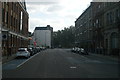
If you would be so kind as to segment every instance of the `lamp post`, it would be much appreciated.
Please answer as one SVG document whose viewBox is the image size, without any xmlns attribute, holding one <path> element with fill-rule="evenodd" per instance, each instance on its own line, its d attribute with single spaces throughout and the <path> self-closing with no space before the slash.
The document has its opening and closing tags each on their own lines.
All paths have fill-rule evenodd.
<svg viewBox="0 0 120 80">
<path fill-rule="evenodd" d="M 45 30 L 45 48 L 46 46 L 46 34 L 47 32 Z"/>
<path fill-rule="evenodd" d="M 2 53 L 2 19 L 1 21 L 2 17 L 2 2 L 0 2 L 0 53 Z M 2 60 L 2 54 L 0 54 L 0 63 Z M 0 77 L 1 77 L 1 76 L 0 75 Z"/>
</svg>

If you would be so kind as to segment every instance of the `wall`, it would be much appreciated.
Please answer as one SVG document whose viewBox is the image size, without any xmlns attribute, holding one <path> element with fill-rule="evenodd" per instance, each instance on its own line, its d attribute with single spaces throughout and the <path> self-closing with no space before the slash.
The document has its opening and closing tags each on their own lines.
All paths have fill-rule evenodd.
<svg viewBox="0 0 120 80">
<path fill-rule="evenodd" d="M 3 2 L 2 5 L 2 16 L 3 14 L 2 21 L 2 33 L 6 31 L 9 33 L 7 33 L 8 37 L 7 35 L 7 40 L 2 40 L 2 44 L 3 56 L 6 56 L 11 55 L 16 53 L 19 47 L 28 47 L 28 20 L 29 16 L 26 10 L 23 8 L 19 2 L 14 2 L 16 3 L 12 2 Z M 20 27 L 22 23 L 22 30 Z M 24 14 L 21 16 L 21 12 Z M 22 21 L 21 18 L 22 17 Z"/>
<path fill-rule="evenodd" d="M 2 37 L 1 28 L 2 26 L 1 24 L 2 20 L 1 22 L 2 16 L 2 2 L 0 0 L 0 80 L 2 77 Z"/>
<path fill-rule="evenodd" d="M 0 63 L 2 59 L 2 31 L 1 33 L 2 25 L 2 20 L 1 22 L 2 18 L 2 2 L 0 2 Z"/>
<path fill-rule="evenodd" d="M 35 30 L 34 34 L 35 38 L 35 42 L 36 41 L 38 46 L 47 46 L 51 47 L 51 31 L 49 30 Z"/>
</svg>

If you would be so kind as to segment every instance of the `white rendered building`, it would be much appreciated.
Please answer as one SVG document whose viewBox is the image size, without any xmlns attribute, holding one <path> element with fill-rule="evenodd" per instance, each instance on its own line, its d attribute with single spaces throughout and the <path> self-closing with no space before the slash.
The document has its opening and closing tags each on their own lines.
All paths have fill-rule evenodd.
<svg viewBox="0 0 120 80">
<path fill-rule="evenodd" d="M 52 39 L 52 33 L 53 29 L 54 28 L 50 27 L 50 25 L 47 25 L 47 27 L 37 27 L 35 28 L 33 38 L 34 36 L 33 41 L 36 42 L 36 46 L 42 47 L 42 46 L 46 47 L 50 47 L 51 49 Z"/>
</svg>

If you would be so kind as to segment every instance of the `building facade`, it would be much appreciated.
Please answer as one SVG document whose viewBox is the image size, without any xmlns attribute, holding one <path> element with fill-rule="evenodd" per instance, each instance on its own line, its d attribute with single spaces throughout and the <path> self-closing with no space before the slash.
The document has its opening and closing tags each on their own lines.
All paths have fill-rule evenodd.
<svg viewBox="0 0 120 80">
<path fill-rule="evenodd" d="M 36 41 L 36 46 L 41 47 L 45 46 L 43 47 L 47 47 L 51 48 L 52 44 L 52 38 L 53 28 L 49 26 L 51 25 L 47 25 L 47 27 L 36 27 L 34 31 L 33 40 L 35 43 Z"/>
<path fill-rule="evenodd" d="M 91 50 L 93 46 L 91 45 L 93 45 L 92 42 L 92 33 L 93 35 L 92 30 L 93 26 L 92 25 L 92 11 L 91 4 L 79 17 L 75 22 L 75 33 L 76 31 L 75 36 L 75 42 L 78 47 L 82 47 L 88 50 Z"/>
<path fill-rule="evenodd" d="M 120 2 L 112 2 L 110 3 L 105 3 L 105 8 L 104 12 L 105 10 L 104 17 L 104 30 L 103 28 L 104 36 L 104 44 L 105 42 L 104 46 L 106 50 L 106 53 L 112 55 L 118 55 L 118 52 L 120 55 Z"/>
<path fill-rule="evenodd" d="M 2 53 L 1 55 L 2 51 L 2 30 L 1 32 L 2 26 L 2 19 L 1 21 L 2 17 L 2 2 L 0 0 L 0 63 L 2 60 Z"/>
<path fill-rule="evenodd" d="M 102 2 L 93 2 L 91 3 L 92 9 L 92 14 L 95 14 L 92 16 L 93 24 L 93 31 L 92 29 L 93 33 L 94 33 L 92 39 L 93 37 L 93 47 L 94 45 L 93 49 L 94 47 L 94 52 L 97 53 L 102 53 L 102 49 L 104 48 L 104 36 L 103 32 L 104 26 L 104 3 Z"/>
<path fill-rule="evenodd" d="M 83 44 L 79 44 L 80 46 L 82 45 L 82 47 L 87 48 L 87 47 L 89 48 L 88 50 L 96 53 L 114 55 L 119 55 L 120 53 L 120 2 L 92 2 L 90 6 L 85 10 L 75 22 L 75 26 L 77 31 L 76 34 L 76 36 L 79 36 L 75 39 L 80 43 L 80 42 Z M 91 16 L 90 14 L 91 12 Z M 86 32 L 86 36 L 85 34 Z M 85 41 L 85 45 L 84 43 Z"/>
<path fill-rule="evenodd" d="M 25 2 L 2 2 L 2 55 L 5 56 L 10 55 L 16 53 L 16 51 L 17 51 L 19 47 L 28 47 L 28 22 L 29 16 L 26 10 Z"/>
</svg>

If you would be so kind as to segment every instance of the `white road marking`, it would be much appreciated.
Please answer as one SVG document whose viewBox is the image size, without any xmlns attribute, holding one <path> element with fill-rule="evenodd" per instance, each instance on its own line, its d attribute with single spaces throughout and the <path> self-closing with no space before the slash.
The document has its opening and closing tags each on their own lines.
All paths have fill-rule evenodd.
<svg viewBox="0 0 120 80">
<path fill-rule="evenodd" d="M 73 69 L 78 68 L 74 66 L 73 66 L 69 67 Z"/>
<path fill-rule="evenodd" d="M 34 55 L 22 63 L 17 66 L 17 69 L 19 67 L 31 59 L 40 53 L 39 51 L 38 53 Z"/>
</svg>

